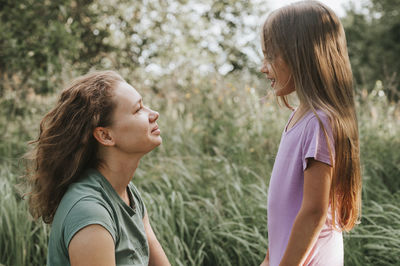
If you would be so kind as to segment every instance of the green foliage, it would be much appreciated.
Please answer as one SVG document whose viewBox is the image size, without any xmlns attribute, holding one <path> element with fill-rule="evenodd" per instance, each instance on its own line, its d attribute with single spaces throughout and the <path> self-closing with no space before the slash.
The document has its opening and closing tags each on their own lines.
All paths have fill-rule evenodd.
<svg viewBox="0 0 400 266">
<path fill-rule="evenodd" d="M 68 72 L 68 68 L 84 73 L 93 68 L 112 68 L 127 72 L 133 79 L 139 78 L 143 79 L 144 75 L 135 73 L 138 66 L 146 70 L 147 82 L 152 82 L 155 87 L 157 78 L 183 69 L 190 65 L 195 69 L 200 69 L 206 74 L 213 71 L 221 71 L 225 73 L 250 67 L 254 71 L 256 67 L 254 59 L 258 60 L 257 55 L 257 46 L 254 41 L 257 37 L 258 18 L 266 9 L 265 5 L 256 5 L 251 1 L 202 1 L 164 1 L 90 0 L 84 1 L 68 0 L 64 1 L 2 0 L 0 14 L 0 72 L 1 76 L 0 97 L 6 89 L 18 91 L 23 97 L 31 87 L 38 93 L 54 91 Z M 194 74 L 188 74 L 185 78 L 190 78 Z"/>
<path fill-rule="evenodd" d="M 371 98 L 371 94 L 369 99 L 365 99 L 366 102 L 362 103 L 364 112 L 360 114 L 362 121 L 369 121 L 369 123 L 362 124 L 360 128 L 360 141 L 369 145 L 363 145 L 363 153 L 362 160 L 364 165 L 369 166 L 364 169 L 363 174 L 366 182 L 371 182 L 376 185 L 374 179 L 378 179 L 380 183 L 384 184 L 387 190 L 391 193 L 397 193 L 400 189 L 400 182 L 399 178 L 400 168 L 400 140 L 398 136 L 399 124 L 399 105 L 386 106 L 387 97 L 377 96 Z M 381 200 L 373 193 L 366 191 L 368 199 L 377 201 Z M 387 118 L 394 118 L 392 120 Z"/>
<path fill-rule="evenodd" d="M 262 262 L 267 246 L 267 215 L 266 211 L 268 182 L 283 127 L 290 112 L 286 108 L 278 107 L 272 97 L 263 97 L 263 83 L 248 83 L 215 75 L 193 84 L 193 88 L 164 97 L 164 94 L 153 94 L 151 87 L 144 86 L 140 89 L 146 104 L 160 112 L 159 124 L 163 138 L 163 145 L 144 157 L 135 175 L 134 182 L 139 188 L 145 201 L 154 230 L 173 265 L 254 265 Z M 388 103 L 386 97 L 371 93 L 358 100 L 363 176 L 363 217 L 361 223 L 351 233 L 345 234 L 345 265 L 390 265 L 398 261 L 400 229 L 399 184 L 397 180 L 400 175 L 398 151 L 400 144 L 398 139 L 399 129 L 398 106 Z M 49 229 L 40 222 L 33 222 L 28 213 L 26 203 L 20 199 L 16 185 L 23 170 L 11 150 L 2 150 L 3 161 L 1 165 L 0 202 L 2 216 L 0 224 L 0 263 L 7 265 L 44 265 Z M 21 122 L 11 123 L 17 127 L 35 124 L 54 101 L 54 97 L 40 97 L 32 100 L 27 106 L 38 109 L 29 116 L 21 116 Z M 10 131 L 8 137 L 18 149 L 23 150 L 27 139 L 32 138 L 37 131 L 34 126 L 25 134 L 18 134 L 18 130 Z M 169 92 L 175 89 L 166 86 L 168 80 L 160 82 Z"/>
<path fill-rule="evenodd" d="M 173 265 L 254 265 L 260 262 L 266 251 L 267 244 L 266 233 L 266 226 L 255 226 L 260 223 L 266 225 L 267 175 L 269 175 L 279 140 L 281 129 L 265 126 L 289 112 L 276 112 L 275 106 L 262 103 L 254 88 L 244 85 L 234 86 L 230 83 L 212 79 L 210 83 L 203 81 L 198 90 L 194 89 L 191 94 L 181 95 L 191 102 L 176 101 L 166 105 L 159 122 L 164 141 L 162 147 L 143 159 L 136 178 L 146 200 L 153 226 L 160 237 L 169 256 Z M 150 104 L 157 106 L 160 99 L 149 100 L 156 103 Z"/>
<path fill-rule="evenodd" d="M 349 265 L 396 265 L 400 260 L 400 225 L 399 221 L 400 215 L 400 184 L 399 180 L 400 172 L 400 151 L 399 126 L 399 105 L 388 104 L 388 99 L 384 96 L 378 96 L 376 89 L 370 94 L 360 98 L 359 116 L 362 170 L 363 174 L 363 195 L 362 222 L 350 233 L 345 235 L 345 257 Z"/>
<path fill-rule="evenodd" d="M 29 88 L 33 88 L 36 93 L 46 93 L 54 90 L 60 83 L 63 71 L 67 65 L 72 65 L 76 68 L 87 71 L 90 66 L 99 62 L 101 53 L 109 52 L 111 48 L 102 41 L 110 34 L 107 30 L 99 27 L 94 32 L 94 26 L 105 14 L 91 8 L 92 0 L 85 1 L 63 0 L 50 1 L 40 0 L 2 0 L 0 4 L 1 8 L 0 13 L 0 82 L 0 97 L 7 90 L 17 91 L 21 97 L 27 94 Z"/>
<path fill-rule="evenodd" d="M 1 163 L 0 174 L 0 211 L 1 215 L 0 222 L 0 264 L 9 265 L 44 265 L 47 251 L 48 235 L 49 231 L 47 226 L 41 223 L 34 222 L 32 218 L 28 214 L 28 210 L 26 202 L 22 200 L 20 194 L 17 190 L 15 184 L 20 182 L 16 168 L 12 163 Z"/>
<path fill-rule="evenodd" d="M 347 14 L 343 21 L 348 41 L 349 51 L 355 77 L 359 87 L 363 86 L 371 91 L 375 86 L 376 80 L 381 80 L 385 88 L 385 92 L 389 95 L 390 99 L 398 100 L 400 95 L 400 62 L 399 58 L 400 52 L 400 0 L 369 0 L 362 2 L 363 6 L 360 10 L 353 6 L 348 9 Z"/>
<path fill-rule="evenodd" d="M 93 68 L 115 68 L 143 95 L 145 103 L 160 112 L 159 124 L 162 131 L 163 145 L 143 158 L 134 180 L 144 197 L 154 230 L 173 265 L 256 265 L 262 261 L 267 248 L 267 219 L 266 210 L 268 182 L 283 127 L 289 114 L 287 109 L 277 107 L 273 98 L 265 95 L 265 85 L 255 73 L 257 69 L 259 21 L 267 8 L 258 1 L 213 1 L 175 0 L 171 1 L 87 0 L 42 1 L 24 0 L 0 0 L 0 208 L 0 265 L 45 265 L 49 228 L 41 222 L 31 221 L 26 202 L 20 196 L 20 184 L 24 169 L 20 159 L 27 150 L 27 142 L 37 136 L 40 119 L 55 102 L 55 93 L 70 78 Z M 360 225 L 345 236 L 345 265 L 390 265 L 399 262 L 400 216 L 399 202 L 400 180 L 399 105 L 391 102 L 393 98 L 389 92 L 398 89 L 398 4 L 398 0 L 372 1 L 368 13 L 363 13 L 353 8 L 344 19 L 351 59 L 359 90 L 358 104 L 363 175 L 363 217 Z"/>
</svg>

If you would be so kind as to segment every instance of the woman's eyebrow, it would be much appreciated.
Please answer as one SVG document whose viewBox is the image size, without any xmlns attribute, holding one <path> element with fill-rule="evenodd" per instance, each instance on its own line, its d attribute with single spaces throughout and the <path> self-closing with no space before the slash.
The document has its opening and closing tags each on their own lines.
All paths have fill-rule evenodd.
<svg viewBox="0 0 400 266">
<path fill-rule="evenodd" d="M 141 103 L 142 103 L 142 98 L 139 99 L 139 100 L 135 102 L 132 106 L 134 107 L 132 108 L 136 108 L 137 105 Z"/>
</svg>

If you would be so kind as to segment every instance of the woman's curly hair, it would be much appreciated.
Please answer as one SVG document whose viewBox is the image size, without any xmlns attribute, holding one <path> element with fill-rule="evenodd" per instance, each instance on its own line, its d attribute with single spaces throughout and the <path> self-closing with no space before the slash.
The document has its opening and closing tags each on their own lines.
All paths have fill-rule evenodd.
<svg viewBox="0 0 400 266">
<path fill-rule="evenodd" d="M 77 78 L 66 88 L 62 92 L 57 104 L 49 113 L 45 115 L 40 124 L 40 131 L 38 139 L 29 143 L 34 146 L 27 156 L 29 164 L 27 174 L 27 181 L 31 191 L 28 193 L 30 212 L 35 219 L 42 217 L 44 223 L 52 223 L 57 208 L 69 185 L 77 180 L 82 172 L 89 167 L 94 167 L 98 166 L 97 150 L 98 144 L 93 136 L 94 129 L 99 126 L 109 126 L 112 122 L 112 116 L 115 105 L 113 99 L 113 89 L 118 82 L 125 82 L 121 76 L 113 71 L 97 71 Z"/>
</svg>

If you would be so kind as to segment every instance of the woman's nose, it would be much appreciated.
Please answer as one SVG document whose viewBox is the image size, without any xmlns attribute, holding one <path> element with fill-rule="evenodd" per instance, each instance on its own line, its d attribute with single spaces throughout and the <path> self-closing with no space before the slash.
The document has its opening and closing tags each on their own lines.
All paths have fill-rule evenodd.
<svg viewBox="0 0 400 266">
<path fill-rule="evenodd" d="M 158 119 L 159 115 L 160 114 L 156 111 L 150 109 L 149 120 L 150 122 L 154 122 Z"/>
</svg>

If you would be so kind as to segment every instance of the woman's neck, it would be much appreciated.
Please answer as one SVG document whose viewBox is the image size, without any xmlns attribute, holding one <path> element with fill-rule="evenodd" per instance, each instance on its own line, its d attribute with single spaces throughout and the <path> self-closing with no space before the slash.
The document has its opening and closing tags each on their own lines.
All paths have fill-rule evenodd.
<svg viewBox="0 0 400 266">
<path fill-rule="evenodd" d="M 98 169 L 102 175 L 106 178 L 117 193 L 122 199 L 126 199 L 127 195 L 126 189 L 130 181 L 131 181 L 138 166 L 141 156 L 137 158 L 132 158 L 129 160 L 119 160 L 118 158 L 112 157 L 108 158 L 101 163 Z"/>
</svg>

